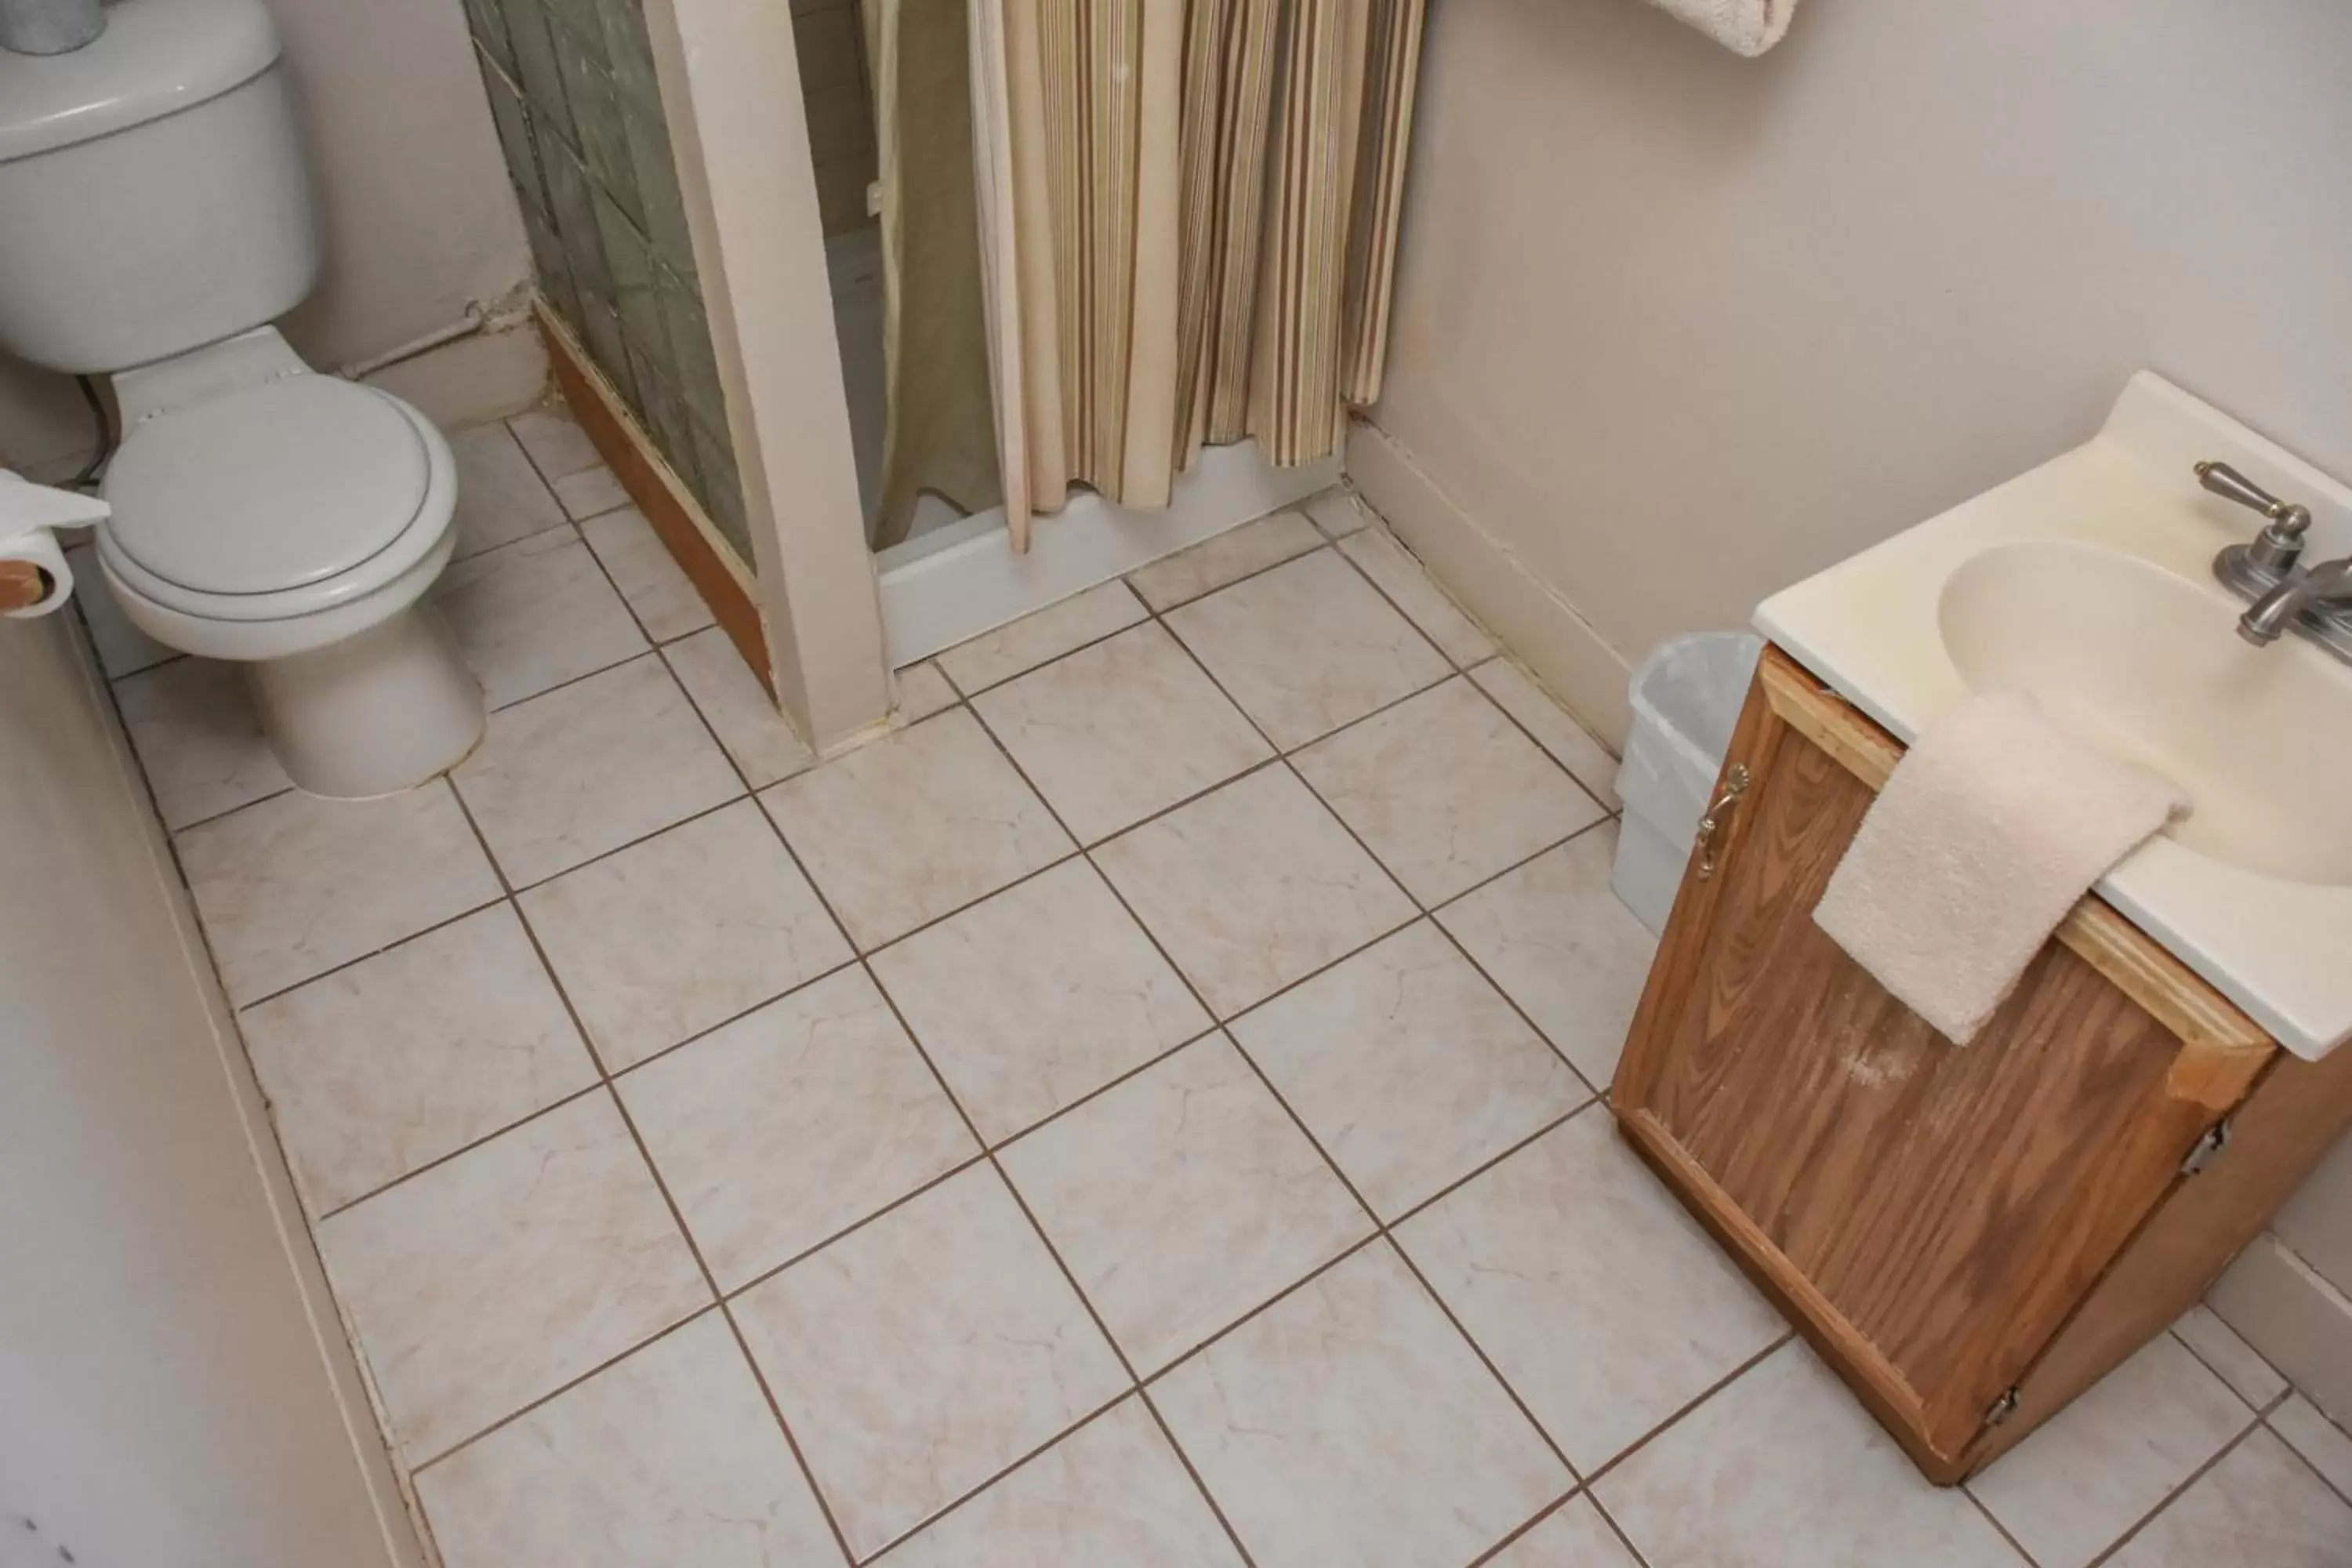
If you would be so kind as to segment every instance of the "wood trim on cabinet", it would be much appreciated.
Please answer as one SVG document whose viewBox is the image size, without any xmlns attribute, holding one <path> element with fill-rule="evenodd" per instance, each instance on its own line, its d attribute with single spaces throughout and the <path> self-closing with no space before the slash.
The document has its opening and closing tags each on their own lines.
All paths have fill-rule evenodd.
<svg viewBox="0 0 2352 1568">
<path fill-rule="evenodd" d="M 773 679 L 755 581 L 638 425 L 617 391 L 543 303 L 534 305 L 533 315 L 546 345 L 558 388 L 585 434 L 773 700 Z"/>
<path fill-rule="evenodd" d="M 2278 1050 L 2274 1041 L 2243 1013 L 2096 895 L 2085 895 L 2053 934 L 2177 1036 L 2185 1046 L 2167 1089 L 2173 1097 L 2221 1111 L 2241 1100 Z M 1901 743 L 1828 689 L 1777 647 L 1768 647 L 1759 668 L 1759 680 L 1770 710 L 1800 734 L 1835 758 L 1874 792 L 1881 791 L 1905 752 Z"/>
<path fill-rule="evenodd" d="M 2238 1253 L 2254 1239 L 2352 1121 L 2352 1047 L 2312 1062 L 2284 1053 L 2231 1116 L 2229 1148 L 2199 1174 L 2181 1176 L 2020 1384 L 2019 1422 L 1986 1431 L 1967 1456 L 1966 1473 L 1975 1474 L 2200 1300 Z"/>
</svg>

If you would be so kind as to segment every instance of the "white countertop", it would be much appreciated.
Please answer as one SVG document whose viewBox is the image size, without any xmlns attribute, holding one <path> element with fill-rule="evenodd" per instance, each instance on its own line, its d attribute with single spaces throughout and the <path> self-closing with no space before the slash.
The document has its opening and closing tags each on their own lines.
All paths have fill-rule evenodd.
<svg viewBox="0 0 2352 1568">
<path fill-rule="evenodd" d="M 2210 575 L 2210 562 L 2223 544 L 2250 538 L 2262 525 L 2256 514 L 2202 491 L 2191 466 L 2203 458 L 2224 460 L 2269 490 L 2308 506 L 2315 515 L 2304 558 L 2307 563 L 2352 552 L 2352 490 L 2162 379 L 2144 372 L 2129 384 L 2100 433 L 2089 442 L 1764 601 L 1754 616 L 1759 630 L 1907 744 L 1967 690 L 1944 647 L 1937 612 L 1946 578 L 1986 547 L 2022 540 L 2070 540 L 2105 546 L 2158 563 L 2239 610 Z M 2095 888 L 2102 896 L 2300 1057 L 2314 1060 L 2352 1036 L 2352 889 L 2265 876 L 2207 857 L 2159 835 L 2119 864 Z M 2341 753 L 2341 787 L 2352 791 L 2352 733 L 2329 740 Z"/>
</svg>

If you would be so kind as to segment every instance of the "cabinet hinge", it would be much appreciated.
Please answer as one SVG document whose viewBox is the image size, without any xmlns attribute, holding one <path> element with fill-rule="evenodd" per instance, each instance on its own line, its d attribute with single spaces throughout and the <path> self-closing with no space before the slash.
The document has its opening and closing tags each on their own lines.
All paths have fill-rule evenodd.
<svg viewBox="0 0 2352 1568">
<path fill-rule="evenodd" d="M 2020 1400 L 2020 1389 L 2013 1384 L 2002 1393 L 1989 1407 L 1983 1418 L 1982 1426 L 1989 1428 L 2001 1426 L 2016 1413 Z"/>
<path fill-rule="evenodd" d="M 2206 1131 L 2184 1158 L 2179 1166 L 2180 1174 L 2193 1177 L 2209 1168 L 2228 1147 L 2231 1137 L 2231 1122 L 2225 1118 Z"/>
</svg>

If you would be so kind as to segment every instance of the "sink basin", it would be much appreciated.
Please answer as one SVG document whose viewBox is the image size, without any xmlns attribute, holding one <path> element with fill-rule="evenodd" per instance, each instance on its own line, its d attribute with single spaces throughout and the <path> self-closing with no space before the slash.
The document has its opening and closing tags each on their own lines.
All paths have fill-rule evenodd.
<svg viewBox="0 0 2352 1568">
<path fill-rule="evenodd" d="M 2031 694 L 2052 719 L 2084 741 L 2172 780 L 2193 802 L 2193 813 L 2167 830 L 2186 849 L 2271 878 L 2331 887 L 2352 886 L 2352 781 L 2344 771 L 2352 749 L 2352 672 L 2295 638 L 2257 649 L 2235 636 L 2238 607 L 2220 594 L 2147 560 L 2082 542 L 2042 539 L 1999 544 L 1969 556 L 1944 582 L 1937 616 L 1945 650 L 1970 689 L 2013 689 Z"/>
</svg>

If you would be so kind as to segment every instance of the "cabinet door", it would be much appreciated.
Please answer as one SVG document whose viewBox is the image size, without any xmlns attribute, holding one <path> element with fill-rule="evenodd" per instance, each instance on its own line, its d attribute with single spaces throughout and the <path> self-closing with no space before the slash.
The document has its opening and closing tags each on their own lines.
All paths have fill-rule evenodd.
<svg viewBox="0 0 2352 1568">
<path fill-rule="evenodd" d="M 2222 1051 L 2229 1071 L 2184 1070 L 2182 1035 L 2074 949 L 2116 935 L 2113 911 L 2086 900 L 2085 933 L 2047 944 L 2013 995 L 1973 1043 L 1958 1048 L 1889 994 L 1812 923 L 1811 911 L 1900 748 L 1769 649 L 1729 751 L 1752 781 L 1717 835 L 1717 870 L 1704 878 L 1695 855 L 1615 1084 L 1615 1111 L 1636 1145 L 1802 1326 L 1932 1477 L 1953 1479 L 1969 1440 L 2172 1182 L 2187 1152 L 2258 1070 L 2267 1050 Z"/>
</svg>

